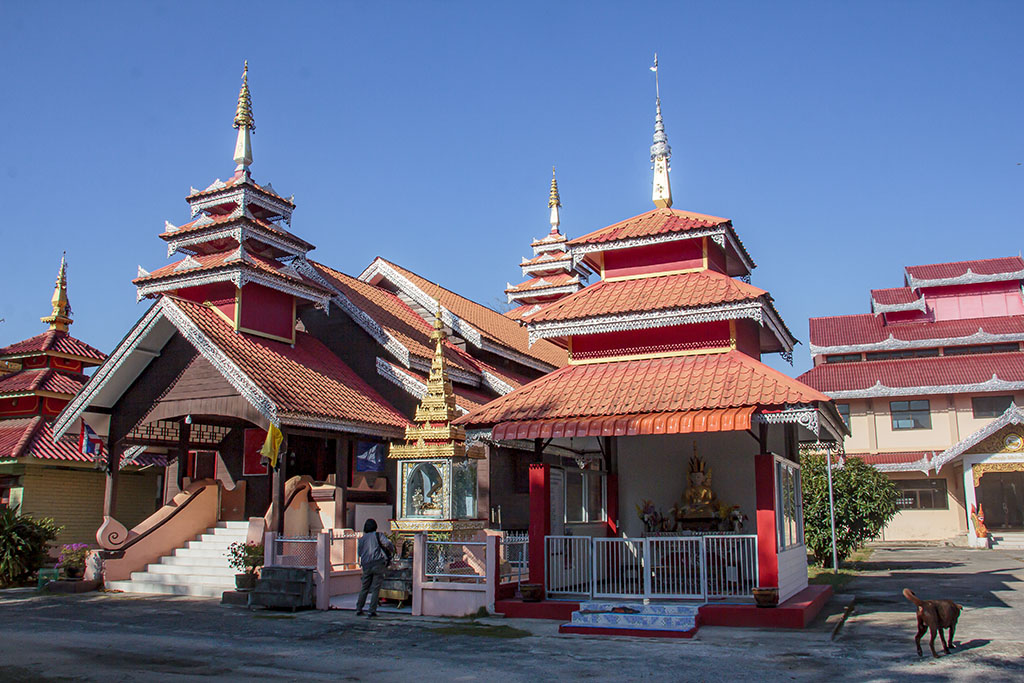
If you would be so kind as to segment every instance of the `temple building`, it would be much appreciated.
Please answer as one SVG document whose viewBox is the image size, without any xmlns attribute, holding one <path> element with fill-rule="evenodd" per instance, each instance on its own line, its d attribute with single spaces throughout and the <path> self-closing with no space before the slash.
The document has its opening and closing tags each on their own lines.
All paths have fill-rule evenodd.
<svg viewBox="0 0 1024 683">
<path fill-rule="evenodd" d="M 851 431 L 844 444 L 847 455 L 859 457 L 890 475 L 900 490 L 899 512 L 883 533 L 887 540 L 949 539 L 965 535 L 973 545 L 1022 543 L 1024 536 L 1014 536 L 1024 529 L 1024 436 L 1016 406 L 1024 406 L 1024 298 L 1024 261 L 1019 256 L 905 267 L 903 287 L 871 290 L 871 313 L 811 318 L 810 337 L 814 367 L 799 379 L 834 398 Z"/>
<path fill-rule="evenodd" d="M 808 584 L 801 512 L 799 441 L 836 442 L 847 430 L 827 395 L 764 365 L 761 354 L 774 352 L 789 358 L 795 342 L 768 292 L 748 283 L 754 264 L 729 219 L 673 208 L 668 142 L 658 96 L 652 152 L 654 209 L 565 242 L 566 263 L 581 263 L 601 276 L 598 281 L 521 317 L 534 343 L 552 342 L 567 350 L 568 364 L 458 419 L 473 438 L 533 444 L 536 464 L 531 466 L 530 576 L 550 597 L 580 600 L 563 632 L 691 634 L 696 625 L 758 620 L 758 612 L 741 606 L 758 594 L 780 602 L 779 610 L 768 610 L 776 626 L 791 617 L 800 623 L 819 608 L 825 592 Z M 607 599 L 632 600 L 633 612 L 624 616 L 609 609 Z M 510 614 L 525 614 L 531 607 L 509 604 L 498 607 Z M 682 601 L 677 606 L 647 605 L 649 599 Z M 558 611 L 560 602 L 537 608 Z"/>
<path fill-rule="evenodd" d="M 293 199 L 252 178 L 254 115 L 246 68 L 235 111 L 235 173 L 187 196 L 191 218 L 183 224 L 166 222 L 160 236 L 174 262 L 151 270 L 140 266 L 134 282 L 139 300 L 153 303 L 58 418 L 54 430 L 58 439 L 88 425 L 106 445 L 103 521 L 96 538 L 107 557 L 103 573 L 108 585 L 125 591 L 218 595 L 233 584 L 226 564 L 210 567 L 203 554 L 232 540 L 259 539 L 265 531 L 304 538 L 325 530 L 360 528 L 372 516 L 385 530 L 394 518 L 400 488 L 396 460 L 387 457 L 391 441 L 401 441 L 429 387 L 438 348 L 443 355 L 457 412 L 462 415 L 566 363 L 565 350 L 550 342 L 532 343 L 518 323 L 380 257 L 355 278 L 309 258 L 314 245 L 292 232 Z M 525 530 L 529 520 L 528 461 L 512 457 L 515 448 L 484 448 L 468 518 Z M 139 450 L 168 459 L 159 511 L 133 526 L 123 511 L 121 456 Z M 280 463 L 268 462 L 259 452 L 281 434 Z M 444 336 L 439 345 L 432 337 L 438 305 Z"/>
<path fill-rule="evenodd" d="M 40 320 L 49 326 L 44 333 L 0 349 L 0 507 L 9 507 L 36 518 L 51 517 L 63 528 L 57 539 L 58 543 L 91 542 L 102 519 L 104 477 L 96 468 L 97 460 L 106 456 L 102 441 L 81 444 L 77 439 L 69 437 L 53 440 L 52 424 L 55 418 L 87 381 L 86 370 L 100 364 L 106 355 L 69 334 L 69 327 L 73 322 L 68 292 L 66 259 L 62 258 L 51 303 L 52 311 Z M 123 465 L 125 472 L 124 516 L 134 524 L 143 520 L 156 509 L 160 497 L 161 463 L 128 454 Z"/>
<path fill-rule="evenodd" d="M 548 205 L 550 212 L 550 232 L 543 238 L 534 240 L 531 244 L 534 256 L 521 262 L 522 274 L 527 280 L 517 285 L 508 284 L 505 291 L 509 303 L 516 305 L 505 314 L 515 320 L 522 321 L 548 305 L 578 291 L 584 287 L 591 274 L 584 264 L 573 259 L 567 249 L 568 240 L 559 230 L 561 203 L 554 168 L 552 174 Z"/>
</svg>

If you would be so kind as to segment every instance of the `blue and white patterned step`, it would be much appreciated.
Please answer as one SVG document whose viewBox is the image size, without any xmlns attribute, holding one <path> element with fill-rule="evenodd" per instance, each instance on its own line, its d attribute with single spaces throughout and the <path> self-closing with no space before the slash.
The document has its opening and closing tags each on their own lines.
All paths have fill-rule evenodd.
<svg viewBox="0 0 1024 683">
<path fill-rule="evenodd" d="M 673 616 L 686 616 L 695 617 L 701 605 L 690 603 L 651 603 L 645 604 L 640 602 L 604 601 L 586 601 L 580 603 L 580 612 L 610 612 L 615 608 L 621 608 L 625 607 L 634 610 L 639 614 Z"/>
<path fill-rule="evenodd" d="M 597 628 L 668 631 L 690 631 L 696 627 L 695 616 L 688 615 L 684 616 L 649 614 L 634 614 L 603 612 L 595 613 L 581 613 L 577 610 L 572 616 L 571 626 L 580 626 Z"/>
</svg>

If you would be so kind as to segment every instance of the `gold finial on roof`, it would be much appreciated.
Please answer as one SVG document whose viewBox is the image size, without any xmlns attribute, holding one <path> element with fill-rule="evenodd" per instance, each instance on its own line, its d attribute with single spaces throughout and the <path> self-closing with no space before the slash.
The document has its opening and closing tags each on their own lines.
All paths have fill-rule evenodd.
<svg viewBox="0 0 1024 683">
<path fill-rule="evenodd" d="M 550 208 L 561 207 L 560 199 L 559 195 L 557 182 L 555 174 L 555 168 L 553 165 L 552 170 L 552 176 L 549 195 L 548 207 Z"/>
<path fill-rule="evenodd" d="M 254 120 L 252 112 L 251 97 L 247 81 L 247 60 L 245 60 L 242 78 L 242 85 L 239 92 L 238 101 L 233 127 L 237 129 L 244 127 L 254 132 Z"/>
<path fill-rule="evenodd" d="M 48 323 L 51 330 L 67 332 L 69 325 L 73 323 L 71 316 L 71 309 L 67 294 L 66 259 L 66 252 L 64 252 L 56 281 L 54 292 L 51 300 L 52 306 L 51 315 L 41 318 L 41 322 Z"/>
</svg>

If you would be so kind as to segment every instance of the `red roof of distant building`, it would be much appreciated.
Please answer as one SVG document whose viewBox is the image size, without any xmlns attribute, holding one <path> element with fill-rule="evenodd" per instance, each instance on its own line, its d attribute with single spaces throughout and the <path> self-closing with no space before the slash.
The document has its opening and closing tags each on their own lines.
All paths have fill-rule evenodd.
<svg viewBox="0 0 1024 683">
<path fill-rule="evenodd" d="M 1024 383 L 1024 352 L 1001 353 L 915 358 L 845 363 L 828 363 L 816 366 L 799 377 L 800 381 L 828 394 L 839 392 L 864 392 L 868 394 L 880 384 L 879 394 L 886 393 L 885 389 L 911 389 L 935 387 L 945 388 L 962 386 L 968 388 L 986 383 L 995 378 L 1003 382 Z M 902 396 L 913 392 L 902 392 Z"/>
<path fill-rule="evenodd" d="M 530 317 L 530 322 L 575 319 L 606 315 L 683 308 L 754 300 L 766 294 L 766 291 L 717 272 L 708 270 L 696 272 L 613 281 L 603 280 L 549 305 Z"/>
<path fill-rule="evenodd" d="M 908 342 L 928 340 L 954 340 L 976 334 L 980 331 L 992 335 L 1024 335 L 1024 316 L 1010 316 L 923 322 L 895 323 L 886 325 L 881 316 L 870 314 L 860 314 L 815 318 L 811 318 L 809 322 L 811 344 L 816 347 L 839 347 L 876 344 L 883 342 L 891 336 L 895 339 Z"/>
<path fill-rule="evenodd" d="M 578 283 L 578 277 L 574 275 L 566 273 L 560 273 L 552 275 L 548 275 L 533 278 L 517 285 L 513 285 L 505 290 L 506 293 L 514 293 L 531 291 L 576 284 Z"/>
<path fill-rule="evenodd" d="M 871 291 L 872 301 L 878 304 L 887 305 L 893 305 L 913 303 L 919 300 L 920 296 L 908 287 L 902 287 L 900 288 L 876 289 Z"/>
<path fill-rule="evenodd" d="M 409 423 L 401 414 L 317 339 L 308 333 L 297 332 L 294 346 L 249 334 L 235 332 L 206 306 L 175 298 L 174 305 L 187 315 L 217 346 L 233 362 L 274 401 L 279 415 L 289 413 L 337 419 L 358 423 L 405 428 Z"/>
<path fill-rule="evenodd" d="M 106 358 L 106 354 L 71 336 L 66 332 L 54 330 L 47 330 L 46 332 L 28 339 L 0 348 L 0 358 L 15 357 L 22 357 L 39 354 L 51 353 L 74 357 L 77 359 L 101 361 Z"/>
<path fill-rule="evenodd" d="M 86 375 L 81 375 L 62 372 L 47 368 L 45 369 L 30 369 L 24 370 L 0 377 L 0 395 L 30 393 L 38 391 L 43 392 L 48 392 L 73 396 L 81 389 L 87 379 Z"/>
<path fill-rule="evenodd" d="M 875 465 L 895 465 L 922 462 L 927 462 L 934 453 L 917 451 L 913 452 L 873 453 L 872 454 L 862 453 L 847 453 L 845 457 L 852 457 L 861 459 L 868 464 Z"/>
<path fill-rule="evenodd" d="M 569 242 L 569 246 L 610 242 L 649 236 L 681 232 L 698 229 L 731 224 L 729 219 L 668 208 L 657 208 L 574 239 Z"/>
<path fill-rule="evenodd" d="M 984 275 L 1009 274 L 1024 271 L 1024 260 L 1020 256 L 946 263 L 912 266 L 907 266 L 905 270 L 908 275 L 919 280 L 936 280 L 954 278 L 965 275 L 969 269 L 973 274 Z"/>
<path fill-rule="evenodd" d="M 11 459 L 23 457 L 33 457 L 43 459 L 82 462 L 92 462 L 95 456 L 82 454 L 78 448 L 74 437 L 66 437 L 54 442 L 51 423 L 45 418 L 37 416 L 29 418 L 19 418 L 0 421 L 0 459 Z"/>
<path fill-rule="evenodd" d="M 764 407 L 830 400 L 820 392 L 780 373 L 740 352 L 732 351 L 727 353 L 623 361 L 567 366 L 542 377 L 490 403 L 458 421 L 465 424 L 486 426 L 504 422 L 667 413 L 725 408 Z"/>
</svg>

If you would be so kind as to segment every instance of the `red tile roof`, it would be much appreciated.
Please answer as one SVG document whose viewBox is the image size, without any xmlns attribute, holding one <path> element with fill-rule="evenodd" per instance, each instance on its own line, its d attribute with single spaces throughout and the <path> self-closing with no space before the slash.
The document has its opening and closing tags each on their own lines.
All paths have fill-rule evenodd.
<svg viewBox="0 0 1024 683">
<path fill-rule="evenodd" d="M 221 181 L 220 187 L 212 187 L 218 182 L 216 181 L 206 189 L 189 194 L 186 199 L 192 199 L 214 194 L 239 185 L 248 185 L 270 196 L 274 197 L 288 205 L 294 208 L 294 204 L 291 200 L 280 195 L 270 187 L 260 185 L 244 174 L 237 174 L 225 181 Z"/>
<path fill-rule="evenodd" d="M 106 354 L 64 332 L 53 330 L 48 330 L 43 333 L 34 337 L 0 348 L 0 358 L 19 357 L 51 353 L 70 356 L 83 361 L 90 365 L 97 364 L 86 361 L 97 361 L 101 362 L 106 358 Z"/>
<path fill-rule="evenodd" d="M 654 235 L 673 233 L 731 224 L 729 219 L 668 208 L 658 208 L 568 241 L 570 246 L 610 242 Z"/>
<path fill-rule="evenodd" d="M 290 232 L 268 221 L 235 215 L 229 214 L 205 217 L 210 220 L 199 223 L 204 220 L 204 216 L 177 227 L 174 231 L 166 230 L 158 236 L 168 242 L 183 235 L 221 226 L 237 222 L 255 225 L 275 234 L 285 237 L 311 249 L 314 246 Z"/>
<path fill-rule="evenodd" d="M 567 366 L 542 377 L 460 419 L 460 423 L 477 426 L 487 426 L 510 421 L 666 413 L 722 408 L 765 407 L 830 400 L 820 392 L 780 373 L 738 351 L 726 353 L 612 362 Z"/>
<path fill-rule="evenodd" d="M 174 305 L 186 314 L 242 371 L 274 401 L 279 415 L 293 414 L 337 419 L 370 425 L 380 425 L 404 429 L 409 423 L 401 414 L 317 339 L 309 334 L 297 331 L 295 346 L 244 333 L 237 333 L 206 306 L 179 299 L 173 299 Z"/>
<path fill-rule="evenodd" d="M 527 318 L 534 312 L 539 309 L 539 305 L 530 303 L 522 305 L 509 310 L 504 313 L 505 316 L 518 321 L 523 321 Z"/>
<path fill-rule="evenodd" d="M 873 301 L 879 304 L 886 305 L 891 305 L 913 303 L 919 300 L 920 296 L 908 287 L 903 287 L 899 288 L 877 289 L 871 291 L 871 296 Z"/>
<path fill-rule="evenodd" d="M 67 436 L 54 442 L 51 423 L 43 417 L 33 417 L 4 420 L 0 421 L 0 460 L 24 457 L 33 457 L 42 459 L 84 462 L 92 462 L 95 456 L 82 454 L 77 447 L 77 437 Z"/>
<path fill-rule="evenodd" d="M 384 259 L 379 259 L 396 270 L 429 296 L 440 301 L 443 306 L 497 344 L 556 367 L 564 365 L 567 361 L 567 351 L 546 340 L 539 340 L 531 346 L 526 329 L 513 320 L 493 310 L 450 291 L 404 268 Z"/>
<path fill-rule="evenodd" d="M 920 387 L 945 387 L 959 385 L 977 385 L 988 381 L 995 377 L 1005 382 L 1024 382 L 1024 352 L 1003 353 L 902 359 L 844 363 L 828 363 L 817 366 L 800 376 L 799 380 L 825 393 L 868 390 L 880 382 L 883 387 L 909 389 Z"/>
<path fill-rule="evenodd" d="M 911 452 L 875 453 L 871 454 L 863 453 L 847 453 L 845 457 L 852 457 L 864 460 L 866 463 L 874 465 L 892 465 L 912 463 L 924 461 L 929 461 L 934 454 L 933 452 L 922 452 L 916 451 Z"/>
<path fill-rule="evenodd" d="M 1024 270 L 1024 260 L 1020 256 L 946 263 L 912 266 L 907 266 L 905 270 L 913 278 L 921 280 L 932 280 L 953 278 L 965 275 L 969 268 L 974 274 L 987 275 L 1014 273 Z"/>
<path fill-rule="evenodd" d="M 457 406 L 469 410 L 473 410 L 480 407 L 494 398 L 487 394 L 467 387 L 461 384 L 453 383 L 453 390 L 456 396 Z M 391 367 L 392 371 L 400 375 L 405 375 L 417 381 L 426 386 L 428 382 L 428 376 L 421 372 L 409 369 L 389 361 L 384 361 Z"/>
<path fill-rule="evenodd" d="M 0 377 L 0 395 L 28 393 L 38 391 L 55 393 L 73 396 L 81 389 L 87 379 L 85 375 L 66 373 L 47 368 L 48 369 L 30 369 L 24 370 Z"/>
<path fill-rule="evenodd" d="M 895 339 L 905 341 L 956 339 L 976 334 L 979 330 L 993 335 L 1024 334 L 1024 316 L 1010 316 L 925 322 L 894 323 L 886 325 L 882 317 L 872 314 L 861 314 L 815 318 L 809 320 L 810 344 L 820 347 L 830 347 L 875 344 L 885 341 L 891 336 Z"/>
<path fill-rule="evenodd" d="M 766 291 L 722 274 L 709 270 L 696 272 L 617 281 L 603 280 L 549 305 L 529 318 L 531 322 L 577 319 L 595 316 L 674 309 L 754 300 L 766 294 Z"/>
<path fill-rule="evenodd" d="M 544 264 L 548 264 L 555 268 L 559 268 L 564 267 L 563 263 L 571 262 L 571 255 L 565 251 L 556 250 L 541 253 L 529 259 L 523 258 L 520 265 L 524 266 Z"/>
<path fill-rule="evenodd" d="M 578 282 L 578 277 L 574 275 L 566 273 L 560 273 L 552 275 L 548 275 L 533 278 L 517 285 L 512 286 L 503 291 L 508 292 L 522 292 L 549 288 L 575 284 Z"/>
<path fill-rule="evenodd" d="M 238 248 L 234 250 L 191 256 L 160 268 L 140 277 L 135 278 L 132 282 L 137 285 L 162 279 L 234 266 L 241 266 L 326 292 L 320 283 L 296 274 L 282 270 L 286 266 L 275 259 L 268 258 L 242 250 L 240 255 Z M 186 267 L 180 267 L 187 262 Z"/>
</svg>

